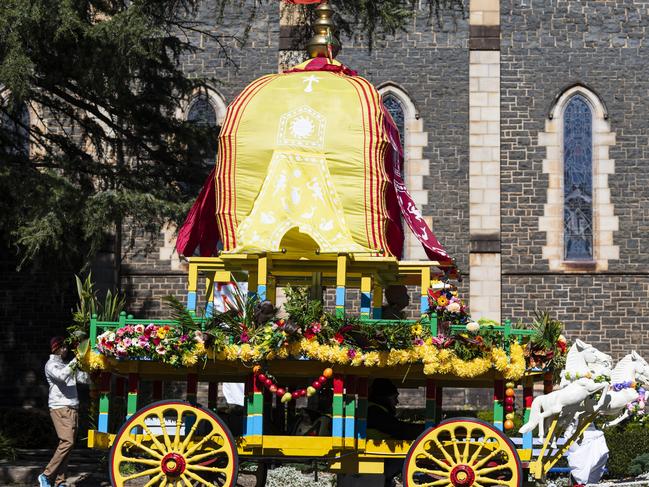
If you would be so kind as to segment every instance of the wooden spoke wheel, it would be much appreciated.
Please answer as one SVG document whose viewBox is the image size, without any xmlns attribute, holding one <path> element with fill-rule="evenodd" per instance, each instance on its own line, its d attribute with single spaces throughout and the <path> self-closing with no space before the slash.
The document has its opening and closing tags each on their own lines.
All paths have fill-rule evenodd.
<svg viewBox="0 0 649 487">
<path fill-rule="evenodd" d="M 111 448 L 109 468 L 110 479 L 112 487 L 203 487 L 232 487 L 236 485 L 238 461 L 235 443 L 227 427 L 214 413 L 181 401 L 161 401 L 145 407 L 132 416 L 120 429 Z"/>
<path fill-rule="evenodd" d="M 519 487 L 523 484 L 522 466 L 514 445 L 502 432 L 490 424 L 473 418 L 456 418 L 444 421 L 437 426 L 427 430 L 413 443 L 404 462 L 403 473 L 403 487 L 489 487 L 494 486 Z"/>
</svg>

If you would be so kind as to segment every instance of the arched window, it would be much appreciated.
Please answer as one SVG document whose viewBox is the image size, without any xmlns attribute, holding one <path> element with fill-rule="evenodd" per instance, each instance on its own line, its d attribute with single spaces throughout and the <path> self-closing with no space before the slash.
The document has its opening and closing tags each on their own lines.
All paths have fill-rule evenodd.
<svg viewBox="0 0 649 487">
<path fill-rule="evenodd" d="M 550 269 L 565 272 L 606 271 L 610 261 L 619 259 L 619 247 L 614 244 L 614 234 L 619 230 L 619 220 L 615 213 L 608 176 L 615 173 L 615 161 L 611 157 L 610 150 L 615 144 L 615 134 L 611 129 L 605 104 L 598 95 L 585 86 L 579 84 L 569 87 L 556 97 L 548 113 L 544 131 L 539 134 L 539 145 L 546 147 L 546 158 L 543 162 L 543 171 L 548 177 L 547 199 L 543 214 L 539 219 L 539 230 L 546 232 L 546 244 L 542 249 L 543 259 L 547 260 Z"/>
<path fill-rule="evenodd" d="M 575 95 L 569 100 L 564 113 L 563 142 L 564 166 L 564 256 L 565 260 L 593 260 L 593 178 L 592 155 L 592 111 L 587 101 L 581 95 Z"/>
<path fill-rule="evenodd" d="M 401 144 L 402 148 L 405 148 L 405 117 L 404 108 L 400 100 L 394 95 L 388 92 L 387 94 L 383 96 L 383 103 L 390 114 L 399 131 Z"/>
<path fill-rule="evenodd" d="M 23 102 L 19 104 L 9 113 L 2 112 L 0 115 L 0 120 L 6 140 L 3 136 L 2 147 L 3 152 L 16 155 L 29 156 L 29 134 L 30 116 L 27 104 Z"/>
<path fill-rule="evenodd" d="M 207 94 L 199 94 L 191 101 L 187 114 L 187 120 L 192 123 L 202 128 L 207 129 L 205 137 L 201 140 L 194 143 L 189 147 L 189 159 L 199 165 L 214 165 L 218 148 L 218 140 L 219 128 L 217 114 L 216 110 Z"/>
</svg>

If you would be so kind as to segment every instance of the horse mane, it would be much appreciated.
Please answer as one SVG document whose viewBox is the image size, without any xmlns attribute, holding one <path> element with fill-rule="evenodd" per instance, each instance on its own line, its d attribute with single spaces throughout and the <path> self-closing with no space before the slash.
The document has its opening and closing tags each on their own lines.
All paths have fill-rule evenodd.
<svg viewBox="0 0 649 487">
<path fill-rule="evenodd" d="M 620 383 L 627 381 L 631 381 L 635 379 L 635 366 L 634 362 L 637 362 L 633 359 L 631 354 L 627 354 L 616 364 L 611 373 L 611 383 L 615 384 Z"/>
<path fill-rule="evenodd" d="M 571 346 L 566 358 L 565 370 L 572 374 L 580 373 L 578 374 L 585 374 L 589 372 L 587 364 L 585 360 L 582 352 L 578 350 L 577 342 Z"/>
</svg>

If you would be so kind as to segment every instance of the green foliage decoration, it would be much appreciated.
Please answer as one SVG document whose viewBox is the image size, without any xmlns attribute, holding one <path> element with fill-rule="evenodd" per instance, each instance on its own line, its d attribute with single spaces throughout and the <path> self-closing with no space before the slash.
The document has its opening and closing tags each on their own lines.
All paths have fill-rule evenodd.
<svg viewBox="0 0 649 487">
<path fill-rule="evenodd" d="M 629 475 L 634 476 L 638 476 L 645 473 L 649 472 L 649 452 L 637 456 L 633 459 L 629 465 L 628 471 Z"/>
<path fill-rule="evenodd" d="M 649 427 L 635 425 L 631 423 L 627 426 L 618 426 L 613 428 L 609 428 L 604 430 L 606 442 L 609 449 L 609 459 L 607 465 L 608 472 L 607 476 L 615 478 L 623 477 L 627 477 L 631 475 L 636 475 L 634 472 L 646 465 L 646 455 L 649 455 Z M 641 456 L 645 456 L 641 461 L 636 459 Z"/>
<path fill-rule="evenodd" d="M 72 324 L 67 329 L 69 336 L 69 341 L 73 343 L 79 344 L 88 338 L 89 334 L 90 318 L 96 314 L 98 321 L 117 321 L 121 312 L 125 309 L 126 301 L 125 295 L 118 293 L 114 293 L 110 290 L 107 291 L 102 302 L 99 298 L 92 277 L 92 273 L 88 273 L 83 281 L 79 276 L 75 276 L 75 280 L 78 299 L 77 308 L 73 311 L 72 320 Z"/>
</svg>

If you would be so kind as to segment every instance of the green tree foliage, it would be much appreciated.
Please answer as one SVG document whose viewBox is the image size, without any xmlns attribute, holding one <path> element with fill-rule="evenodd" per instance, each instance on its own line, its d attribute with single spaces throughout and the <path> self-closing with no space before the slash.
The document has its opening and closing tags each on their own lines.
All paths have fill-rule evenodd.
<svg viewBox="0 0 649 487">
<path fill-rule="evenodd" d="M 0 238 L 17 248 L 24 262 L 38 259 L 75 269 L 89 262 L 110 235 L 114 235 L 118 269 L 122 251 L 121 224 L 128 221 L 136 232 L 155 238 L 165 221 L 181 222 L 207 172 L 204 163 L 188 156 L 188 147 L 195 147 L 214 136 L 210 127 L 198 127 L 176 117 L 179 107 L 205 80 L 189 77 L 182 69 L 180 59 L 200 49 L 189 40 L 198 32 L 215 40 L 224 51 L 244 42 L 246 36 L 215 34 L 224 17 L 197 20 L 198 0 L 2 0 L 0 10 L 0 145 Z M 393 32 L 403 27 L 419 3 L 412 0 L 331 0 L 338 13 L 338 21 L 344 30 L 369 33 L 370 42 L 376 32 Z M 222 13 L 227 4 L 238 4 L 252 26 L 256 7 L 279 0 L 202 0 L 214 2 Z M 442 6 L 464 9 L 462 0 L 427 0 L 432 12 Z M 30 114 L 30 123 L 26 123 L 26 109 Z M 26 137 L 31 141 L 27 150 Z"/>
<path fill-rule="evenodd" d="M 0 196 L 4 209 L 0 217 L 0 232 L 19 245 L 25 260 L 46 256 L 78 262 L 79 257 L 89 259 L 122 221 L 129 220 L 140 230 L 156 234 L 165 221 L 181 218 L 206 173 L 190 166 L 197 161 L 187 161 L 187 147 L 209 135 L 203 130 L 175 117 L 179 105 L 202 81 L 189 79 L 181 70 L 180 57 L 196 49 L 182 35 L 182 31 L 199 28 L 191 17 L 196 6 L 192 0 L 7 0 L 0 3 L 0 85 L 9 97 L 0 108 L 3 123 L 0 132 Z M 21 148 L 20 131 L 31 137 L 31 155 Z M 31 124 L 26 126 L 19 115 L 25 105 L 31 111 Z"/>
</svg>

